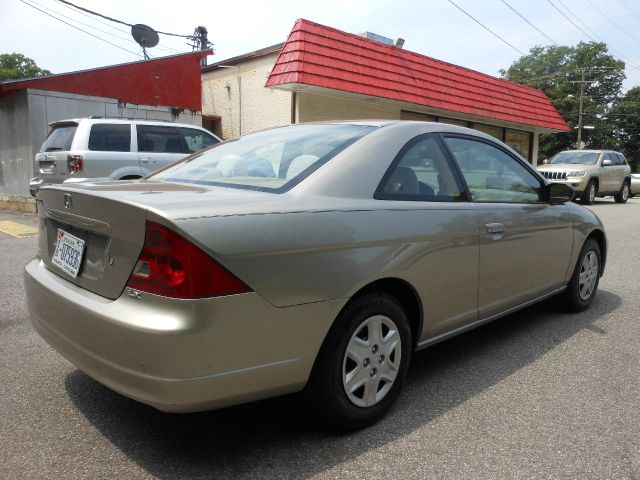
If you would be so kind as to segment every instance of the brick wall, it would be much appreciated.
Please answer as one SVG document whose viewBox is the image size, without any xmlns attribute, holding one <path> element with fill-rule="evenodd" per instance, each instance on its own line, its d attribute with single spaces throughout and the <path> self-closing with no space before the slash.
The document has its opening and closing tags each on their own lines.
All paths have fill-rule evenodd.
<svg viewBox="0 0 640 480">
<path fill-rule="evenodd" d="M 263 87 L 275 61 L 277 53 L 256 59 L 247 61 L 233 68 L 223 68 L 202 74 L 202 114 L 221 117 L 223 138 L 227 139 L 262 129 L 289 124 L 291 119 L 291 93 Z"/>
</svg>

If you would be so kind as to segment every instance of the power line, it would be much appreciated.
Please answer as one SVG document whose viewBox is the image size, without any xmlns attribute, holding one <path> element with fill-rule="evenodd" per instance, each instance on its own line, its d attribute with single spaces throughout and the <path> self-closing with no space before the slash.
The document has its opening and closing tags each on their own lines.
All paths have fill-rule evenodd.
<svg viewBox="0 0 640 480">
<path fill-rule="evenodd" d="M 640 38 L 637 37 L 621 27 L 607 16 L 601 9 L 594 4 L 592 0 L 588 0 L 592 7 L 598 11 L 602 17 L 603 17 L 622 32 L 628 35 L 638 42 L 640 42 Z"/>
<path fill-rule="evenodd" d="M 66 0 L 56 0 L 62 3 L 70 6 L 78 10 L 80 10 L 95 16 L 98 16 L 105 19 L 110 21 L 128 26 L 133 28 L 133 24 L 128 23 L 99 13 L 74 4 Z M 159 34 L 165 35 L 185 38 L 190 39 L 192 36 L 159 31 L 155 31 Z"/>
<path fill-rule="evenodd" d="M 637 15 L 630 7 L 626 2 L 625 0 L 621 0 L 621 1 L 630 12 L 633 16 L 634 16 L 639 20 L 640 20 L 640 16 Z"/>
<path fill-rule="evenodd" d="M 487 27 L 451 0 L 448 1 L 467 16 L 486 30 L 501 41 L 519 53 L 523 56 L 526 56 L 526 54 L 514 46 L 506 40 L 496 33 Z"/>
<path fill-rule="evenodd" d="M 559 44 L 544 32 L 537 27 L 525 17 L 511 6 L 506 0 L 502 0 L 500 1 L 504 4 L 521 18 L 532 27 L 542 35 L 552 42 L 553 44 L 557 45 Z"/>
<path fill-rule="evenodd" d="M 61 19 L 51 14 L 24 0 L 18 0 L 21 2 L 43 13 L 48 16 L 57 20 L 73 28 L 89 35 L 95 38 L 111 45 L 115 47 L 142 58 L 142 55 L 132 51 L 91 33 Z"/>
<path fill-rule="evenodd" d="M 587 33 L 579 26 L 574 22 L 563 12 L 550 0 L 546 1 L 565 18 L 586 36 L 593 41 L 597 43 L 599 42 L 591 36 Z"/>
<path fill-rule="evenodd" d="M 596 39 L 586 32 L 578 25 L 574 22 L 563 12 L 550 0 L 546 1 L 565 18 L 580 31 L 591 40 L 597 43 L 600 43 Z M 625 60 L 618 55 L 612 48 L 608 47 L 611 52 L 611 55 L 618 60 L 624 62 L 628 66 L 634 69 L 640 69 L 637 65 L 635 65 L 630 62 Z M 556 0 L 581 23 L 588 29 L 590 30 L 583 21 L 581 21 L 577 15 L 567 7 L 562 0 Z M 596 34 L 592 31 L 596 37 L 598 37 L 602 43 L 609 44 L 603 38 Z"/>
<path fill-rule="evenodd" d="M 123 33 L 130 35 L 130 30 L 125 30 L 117 27 L 107 22 L 101 20 L 83 12 L 75 9 L 64 3 L 60 2 L 60 0 L 55 0 L 59 3 L 64 7 L 74 12 L 74 13 L 82 15 L 110 28 Z M 78 19 L 72 19 L 77 22 L 91 27 L 106 34 L 115 36 L 121 38 L 125 39 L 124 37 L 120 37 L 112 33 L 107 32 L 103 30 L 99 29 L 93 25 L 85 24 Z M 176 53 L 180 51 L 171 47 L 161 45 L 157 45 L 155 48 Z M 135 43 L 138 43 L 130 38 L 126 38 L 126 40 Z M 63 14 L 59 12 L 54 10 L 48 9 L 50 11 L 63 15 Z M 33 0 L 29 0 L 39 5 L 43 8 L 46 8 Z"/>
</svg>

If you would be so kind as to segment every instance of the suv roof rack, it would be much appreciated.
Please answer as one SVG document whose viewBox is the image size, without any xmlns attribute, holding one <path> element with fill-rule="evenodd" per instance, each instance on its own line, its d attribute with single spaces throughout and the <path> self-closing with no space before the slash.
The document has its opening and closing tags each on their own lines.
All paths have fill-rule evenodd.
<svg viewBox="0 0 640 480">
<path fill-rule="evenodd" d="M 97 115 L 93 115 L 88 117 L 90 119 L 110 119 L 119 120 L 142 121 L 155 122 L 176 123 L 171 120 L 161 119 L 148 119 L 129 117 L 102 116 Z"/>
</svg>

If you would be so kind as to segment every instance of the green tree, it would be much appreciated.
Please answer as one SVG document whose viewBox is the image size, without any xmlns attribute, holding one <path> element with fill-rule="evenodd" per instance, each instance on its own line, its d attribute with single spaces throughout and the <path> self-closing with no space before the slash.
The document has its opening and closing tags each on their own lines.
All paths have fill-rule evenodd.
<svg viewBox="0 0 640 480">
<path fill-rule="evenodd" d="M 615 136 L 619 144 L 619 148 L 625 155 L 632 167 L 637 171 L 640 165 L 640 87 L 637 86 L 632 88 L 623 96 L 614 103 L 608 115 L 610 121 L 616 124 Z"/>
<path fill-rule="evenodd" d="M 617 60 L 609 54 L 605 43 L 581 42 L 574 47 L 562 46 L 533 47 L 529 54 L 520 58 L 511 65 L 508 70 L 500 70 L 501 75 L 509 80 L 536 88 L 543 91 L 571 128 L 570 132 L 540 135 L 539 159 L 548 158 L 561 150 L 576 148 L 578 118 L 581 83 L 584 78 L 583 107 L 583 125 L 594 125 L 594 130 L 583 130 L 583 140 L 588 148 L 616 148 L 617 140 L 614 134 L 616 127 L 615 122 L 607 114 L 620 95 L 624 74 L 624 62 Z"/>
<path fill-rule="evenodd" d="M 36 64 L 35 61 L 21 54 L 15 53 L 9 54 L 0 54 L 0 81 L 14 80 L 27 78 L 31 78 L 48 75 L 52 75 L 50 71 L 39 68 Z"/>
</svg>

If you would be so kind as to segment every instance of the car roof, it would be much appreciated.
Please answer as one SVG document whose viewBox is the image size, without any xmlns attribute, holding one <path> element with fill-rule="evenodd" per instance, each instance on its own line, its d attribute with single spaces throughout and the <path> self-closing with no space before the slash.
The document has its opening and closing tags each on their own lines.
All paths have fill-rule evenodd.
<svg viewBox="0 0 640 480">
<path fill-rule="evenodd" d="M 98 118 L 85 117 L 83 118 L 74 118 L 54 121 L 49 123 L 49 126 L 53 127 L 59 125 L 69 124 L 72 123 L 79 124 L 82 122 L 120 124 L 133 124 L 131 123 L 148 125 L 167 126 L 172 126 L 202 129 L 202 127 L 196 125 L 167 121 L 139 119 L 117 118 L 102 117 Z"/>
</svg>

